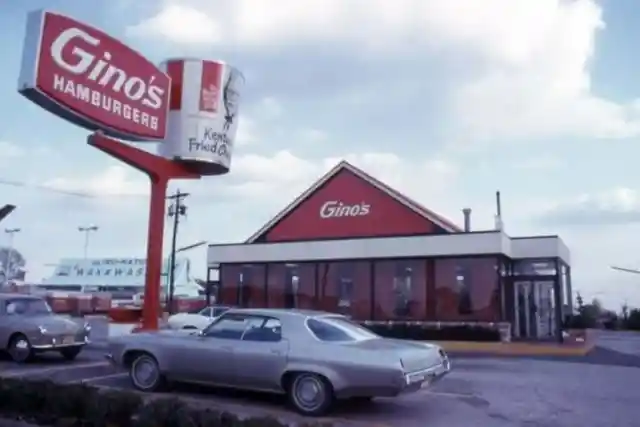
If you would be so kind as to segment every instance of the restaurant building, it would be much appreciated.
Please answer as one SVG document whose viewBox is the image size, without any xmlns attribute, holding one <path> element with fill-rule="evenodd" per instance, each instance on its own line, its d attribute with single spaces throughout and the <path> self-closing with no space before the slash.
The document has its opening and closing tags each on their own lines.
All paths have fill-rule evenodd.
<svg viewBox="0 0 640 427">
<path fill-rule="evenodd" d="M 249 307 L 311 308 L 347 314 L 358 320 L 386 321 L 461 322 L 505 323 L 511 326 L 511 335 L 517 339 L 561 339 L 561 322 L 572 302 L 570 251 L 559 236 L 511 237 L 501 230 L 477 231 L 462 228 L 401 194 L 347 162 L 341 162 L 243 243 L 210 245 L 208 249 L 209 281 L 215 284 L 217 302 Z"/>
</svg>

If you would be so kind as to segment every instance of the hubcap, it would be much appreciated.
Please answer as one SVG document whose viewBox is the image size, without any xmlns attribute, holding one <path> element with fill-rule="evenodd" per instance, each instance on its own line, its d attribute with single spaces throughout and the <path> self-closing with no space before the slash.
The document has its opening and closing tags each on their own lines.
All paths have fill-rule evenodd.
<svg viewBox="0 0 640 427">
<path fill-rule="evenodd" d="M 296 380 L 293 397 L 298 405 L 305 410 L 310 411 L 315 410 L 323 404 L 324 398 L 324 384 L 317 378 L 309 376 L 301 377 Z"/>
<path fill-rule="evenodd" d="M 16 349 L 21 350 L 23 351 L 28 350 L 29 346 L 28 342 L 26 340 L 22 339 L 19 339 L 15 344 Z"/>
<path fill-rule="evenodd" d="M 146 357 L 143 357 L 136 360 L 132 368 L 132 375 L 133 379 L 137 385 L 141 388 L 149 388 L 153 386 L 157 380 L 159 374 L 156 365 L 153 361 Z"/>
</svg>

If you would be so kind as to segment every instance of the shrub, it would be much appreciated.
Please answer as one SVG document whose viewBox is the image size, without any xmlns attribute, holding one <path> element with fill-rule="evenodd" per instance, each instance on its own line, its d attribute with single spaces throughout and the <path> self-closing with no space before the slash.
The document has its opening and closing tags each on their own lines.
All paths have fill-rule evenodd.
<svg viewBox="0 0 640 427">
<path fill-rule="evenodd" d="M 382 337 L 392 338 L 425 341 L 471 341 L 494 342 L 501 340 L 499 329 L 485 326 L 467 324 L 469 325 L 443 326 L 439 328 L 433 325 L 404 323 L 392 323 L 388 324 L 373 324 L 365 326 Z"/>
<path fill-rule="evenodd" d="M 631 309 L 625 322 L 625 328 L 631 330 L 640 331 L 640 309 Z"/>
<path fill-rule="evenodd" d="M 277 427 L 287 426 L 275 418 L 263 417 L 241 418 L 231 413 L 217 411 L 207 408 L 201 408 L 188 404 L 178 398 L 159 398 L 151 397 L 145 402 L 138 393 L 122 390 L 103 390 L 85 385 L 56 384 L 50 381 L 29 381 L 22 379 L 0 378 L 0 417 L 25 420 L 39 424 L 70 427 Z M 312 422 L 299 427 L 331 427 L 332 424 Z"/>
</svg>

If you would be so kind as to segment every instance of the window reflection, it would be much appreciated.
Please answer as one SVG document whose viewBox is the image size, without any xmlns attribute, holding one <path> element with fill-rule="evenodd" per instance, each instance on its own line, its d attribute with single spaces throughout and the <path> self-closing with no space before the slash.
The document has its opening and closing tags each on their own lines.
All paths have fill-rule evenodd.
<svg viewBox="0 0 640 427">
<path fill-rule="evenodd" d="M 325 311 L 341 313 L 357 319 L 370 319 L 370 288 L 371 284 L 370 263 L 366 261 L 320 263 L 318 270 L 318 286 L 319 290 L 318 301 L 318 308 Z"/>
<path fill-rule="evenodd" d="M 500 314 L 500 301 L 497 270 L 498 266 L 496 258 L 490 257 L 478 258 L 440 259 L 435 261 L 436 293 L 436 317 L 440 320 L 463 320 L 498 321 Z"/>
<path fill-rule="evenodd" d="M 375 268 L 375 319 L 381 320 L 392 319 L 403 319 L 424 320 L 426 316 L 426 278 L 425 274 L 426 262 L 422 260 L 391 260 L 389 261 L 377 261 Z"/>
<path fill-rule="evenodd" d="M 315 279 L 315 264 L 311 263 L 279 263 L 277 264 L 269 264 L 268 277 L 268 307 L 281 308 L 294 308 L 311 309 L 315 308 Z"/>
<path fill-rule="evenodd" d="M 556 274 L 556 269 L 555 260 L 549 259 L 520 259 L 513 262 L 514 270 L 514 275 L 525 275 L 550 276 Z"/>
<path fill-rule="evenodd" d="M 231 265 L 222 265 L 220 271 L 220 282 L 217 291 L 216 303 L 221 303 L 243 307 L 260 307 L 264 306 L 264 282 L 265 266 L 261 264 L 248 264 L 240 265 L 233 264 Z"/>
</svg>

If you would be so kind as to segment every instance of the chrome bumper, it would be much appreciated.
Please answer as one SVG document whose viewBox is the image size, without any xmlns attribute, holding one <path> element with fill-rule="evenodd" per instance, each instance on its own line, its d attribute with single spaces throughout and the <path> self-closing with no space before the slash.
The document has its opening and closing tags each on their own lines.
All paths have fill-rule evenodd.
<svg viewBox="0 0 640 427">
<path fill-rule="evenodd" d="M 47 342 L 35 343 L 31 345 L 31 348 L 35 350 L 54 350 L 66 348 L 70 347 L 74 347 L 83 346 L 89 343 L 90 341 L 88 337 L 85 336 L 83 340 L 77 340 L 73 342 L 68 343 L 58 342 L 58 339 L 52 338 Z"/>
<path fill-rule="evenodd" d="M 406 391 L 415 391 L 421 388 L 427 387 L 437 382 L 450 372 L 451 368 L 451 364 L 448 358 L 444 358 L 439 364 L 423 370 L 406 373 L 404 376 L 405 387 Z"/>
</svg>

